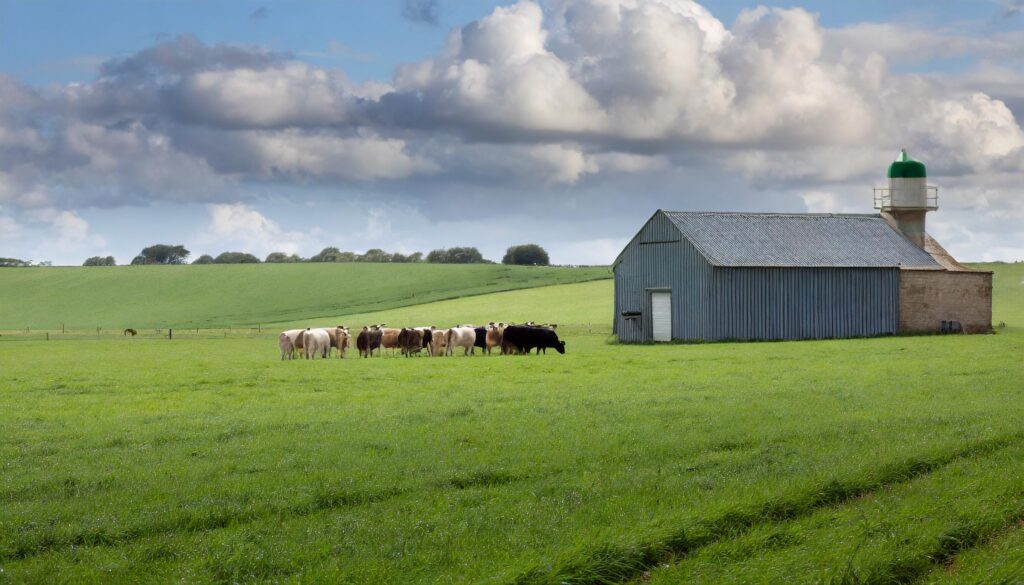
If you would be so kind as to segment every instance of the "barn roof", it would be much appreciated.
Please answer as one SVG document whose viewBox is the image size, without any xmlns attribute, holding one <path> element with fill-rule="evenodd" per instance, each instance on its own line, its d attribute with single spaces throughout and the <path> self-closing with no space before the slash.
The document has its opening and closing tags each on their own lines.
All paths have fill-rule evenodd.
<svg viewBox="0 0 1024 585">
<path fill-rule="evenodd" d="M 712 265 L 734 267 L 881 267 L 925 269 L 942 269 L 932 257 L 897 231 L 878 214 L 784 214 L 762 213 L 686 212 L 665 212 L 666 216 Z"/>
</svg>

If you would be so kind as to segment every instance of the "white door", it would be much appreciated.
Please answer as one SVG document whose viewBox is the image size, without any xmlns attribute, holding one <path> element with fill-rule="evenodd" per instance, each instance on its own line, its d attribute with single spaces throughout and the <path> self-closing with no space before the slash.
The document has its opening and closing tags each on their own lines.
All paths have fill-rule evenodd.
<svg viewBox="0 0 1024 585">
<path fill-rule="evenodd" d="M 671 341 L 672 337 L 672 319 L 671 296 L 671 292 L 652 292 L 651 297 L 652 313 L 653 335 L 654 341 Z"/>
</svg>

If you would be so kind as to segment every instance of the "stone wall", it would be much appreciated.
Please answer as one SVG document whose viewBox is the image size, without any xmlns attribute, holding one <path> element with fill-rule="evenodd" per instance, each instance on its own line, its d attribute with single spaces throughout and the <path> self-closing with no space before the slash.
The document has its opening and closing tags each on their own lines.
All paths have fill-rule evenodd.
<svg viewBox="0 0 1024 585">
<path fill-rule="evenodd" d="M 977 271 L 950 271 L 902 270 L 900 274 L 899 317 L 899 331 L 910 333 L 941 331 L 942 321 L 958 321 L 967 333 L 987 332 L 991 330 L 992 300 L 992 273 Z"/>
</svg>

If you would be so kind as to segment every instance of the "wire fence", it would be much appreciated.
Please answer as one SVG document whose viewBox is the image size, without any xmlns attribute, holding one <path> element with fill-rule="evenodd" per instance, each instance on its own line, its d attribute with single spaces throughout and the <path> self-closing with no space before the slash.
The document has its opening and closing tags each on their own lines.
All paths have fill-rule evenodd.
<svg viewBox="0 0 1024 585">
<path fill-rule="evenodd" d="M 266 327 L 259 325 L 255 327 L 190 328 L 186 327 L 160 328 L 76 328 L 36 329 L 32 328 L 14 329 L 0 329 L 0 342 L 34 341 L 143 340 L 195 340 L 259 338 L 275 339 L 283 329 L 279 327 Z M 570 323 L 557 325 L 557 331 L 560 336 L 605 335 L 611 335 L 611 325 L 606 323 Z M 353 336 L 357 335 L 363 325 L 349 326 Z"/>
</svg>

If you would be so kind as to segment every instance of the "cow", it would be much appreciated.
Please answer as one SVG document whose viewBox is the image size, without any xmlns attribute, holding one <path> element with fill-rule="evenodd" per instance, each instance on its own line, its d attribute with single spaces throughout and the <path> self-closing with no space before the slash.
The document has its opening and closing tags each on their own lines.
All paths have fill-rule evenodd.
<svg viewBox="0 0 1024 585">
<path fill-rule="evenodd" d="M 382 335 L 381 340 L 381 347 L 392 350 L 392 355 L 394 355 L 396 349 L 400 349 L 400 346 L 398 338 L 401 330 L 396 328 L 386 328 L 384 324 L 377 326 Z"/>
<path fill-rule="evenodd" d="M 303 343 L 302 334 L 305 329 L 291 329 L 283 332 L 283 334 L 289 337 L 293 347 L 293 351 L 297 352 L 303 349 Z"/>
<path fill-rule="evenodd" d="M 482 355 L 486 353 L 488 348 L 486 343 L 487 329 L 483 327 L 475 327 L 474 330 L 475 334 L 474 345 L 475 348 L 480 348 Z"/>
<path fill-rule="evenodd" d="M 330 337 L 328 333 L 325 329 L 317 329 L 307 328 L 302 334 L 305 357 L 307 359 L 315 359 L 318 354 L 322 358 L 327 358 L 331 348 Z"/>
<path fill-rule="evenodd" d="M 431 342 L 430 355 L 437 357 L 441 357 L 446 354 L 447 340 L 447 336 L 448 330 L 431 327 Z"/>
<path fill-rule="evenodd" d="M 454 355 L 454 351 L 455 347 L 462 347 L 464 350 L 464 355 L 471 355 L 474 351 L 474 346 L 476 338 L 476 330 L 471 326 L 457 326 L 448 330 L 446 336 L 446 355 Z"/>
<path fill-rule="evenodd" d="M 554 349 L 561 354 L 565 354 L 565 342 L 559 340 L 556 332 L 550 328 L 522 325 L 508 326 L 503 333 L 503 343 L 520 353 L 529 354 L 532 349 L 537 348 L 538 352 L 549 347 Z"/>
<path fill-rule="evenodd" d="M 403 356 L 410 357 L 415 354 L 419 354 L 423 348 L 423 332 L 415 328 L 403 328 L 400 332 L 398 345 Z"/>
<path fill-rule="evenodd" d="M 371 357 L 374 350 L 378 350 L 378 356 L 381 343 L 382 333 L 380 329 L 375 326 L 372 328 L 364 326 L 362 330 L 357 337 L 357 347 L 360 357 Z"/>
<path fill-rule="evenodd" d="M 415 329 L 421 332 L 422 340 L 421 349 L 426 349 L 429 355 L 433 356 L 433 346 L 432 342 L 433 338 L 433 327 L 416 327 Z"/>
<path fill-rule="evenodd" d="M 350 335 L 348 329 L 340 325 L 334 328 L 326 329 L 331 339 L 331 347 L 338 349 L 339 359 L 344 357 L 349 345 Z"/>
<path fill-rule="evenodd" d="M 279 347 L 281 354 L 281 359 L 283 360 L 287 359 L 289 360 L 293 359 L 295 350 L 294 345 L 290 337 L 286 333 L 282 332 L 279 336 Z"/>
<path fill-rule="evenodd" d="M 128 328 L 123 331 L 123 336 L 129 336 L 129 335 L 133 337 L 137 335 L 137 331 L 132 328 Z"/>
<path fill-rule="evenodd" d="M 498 347 L 500 352 L 502 347 L 502 334 L 506 326 L 504 323 L 493 323 L 492 321 L 486 329 L 485 340 L 485 344 L 487 353 L 490 354 L 494 347 Z"/>
</svg>

